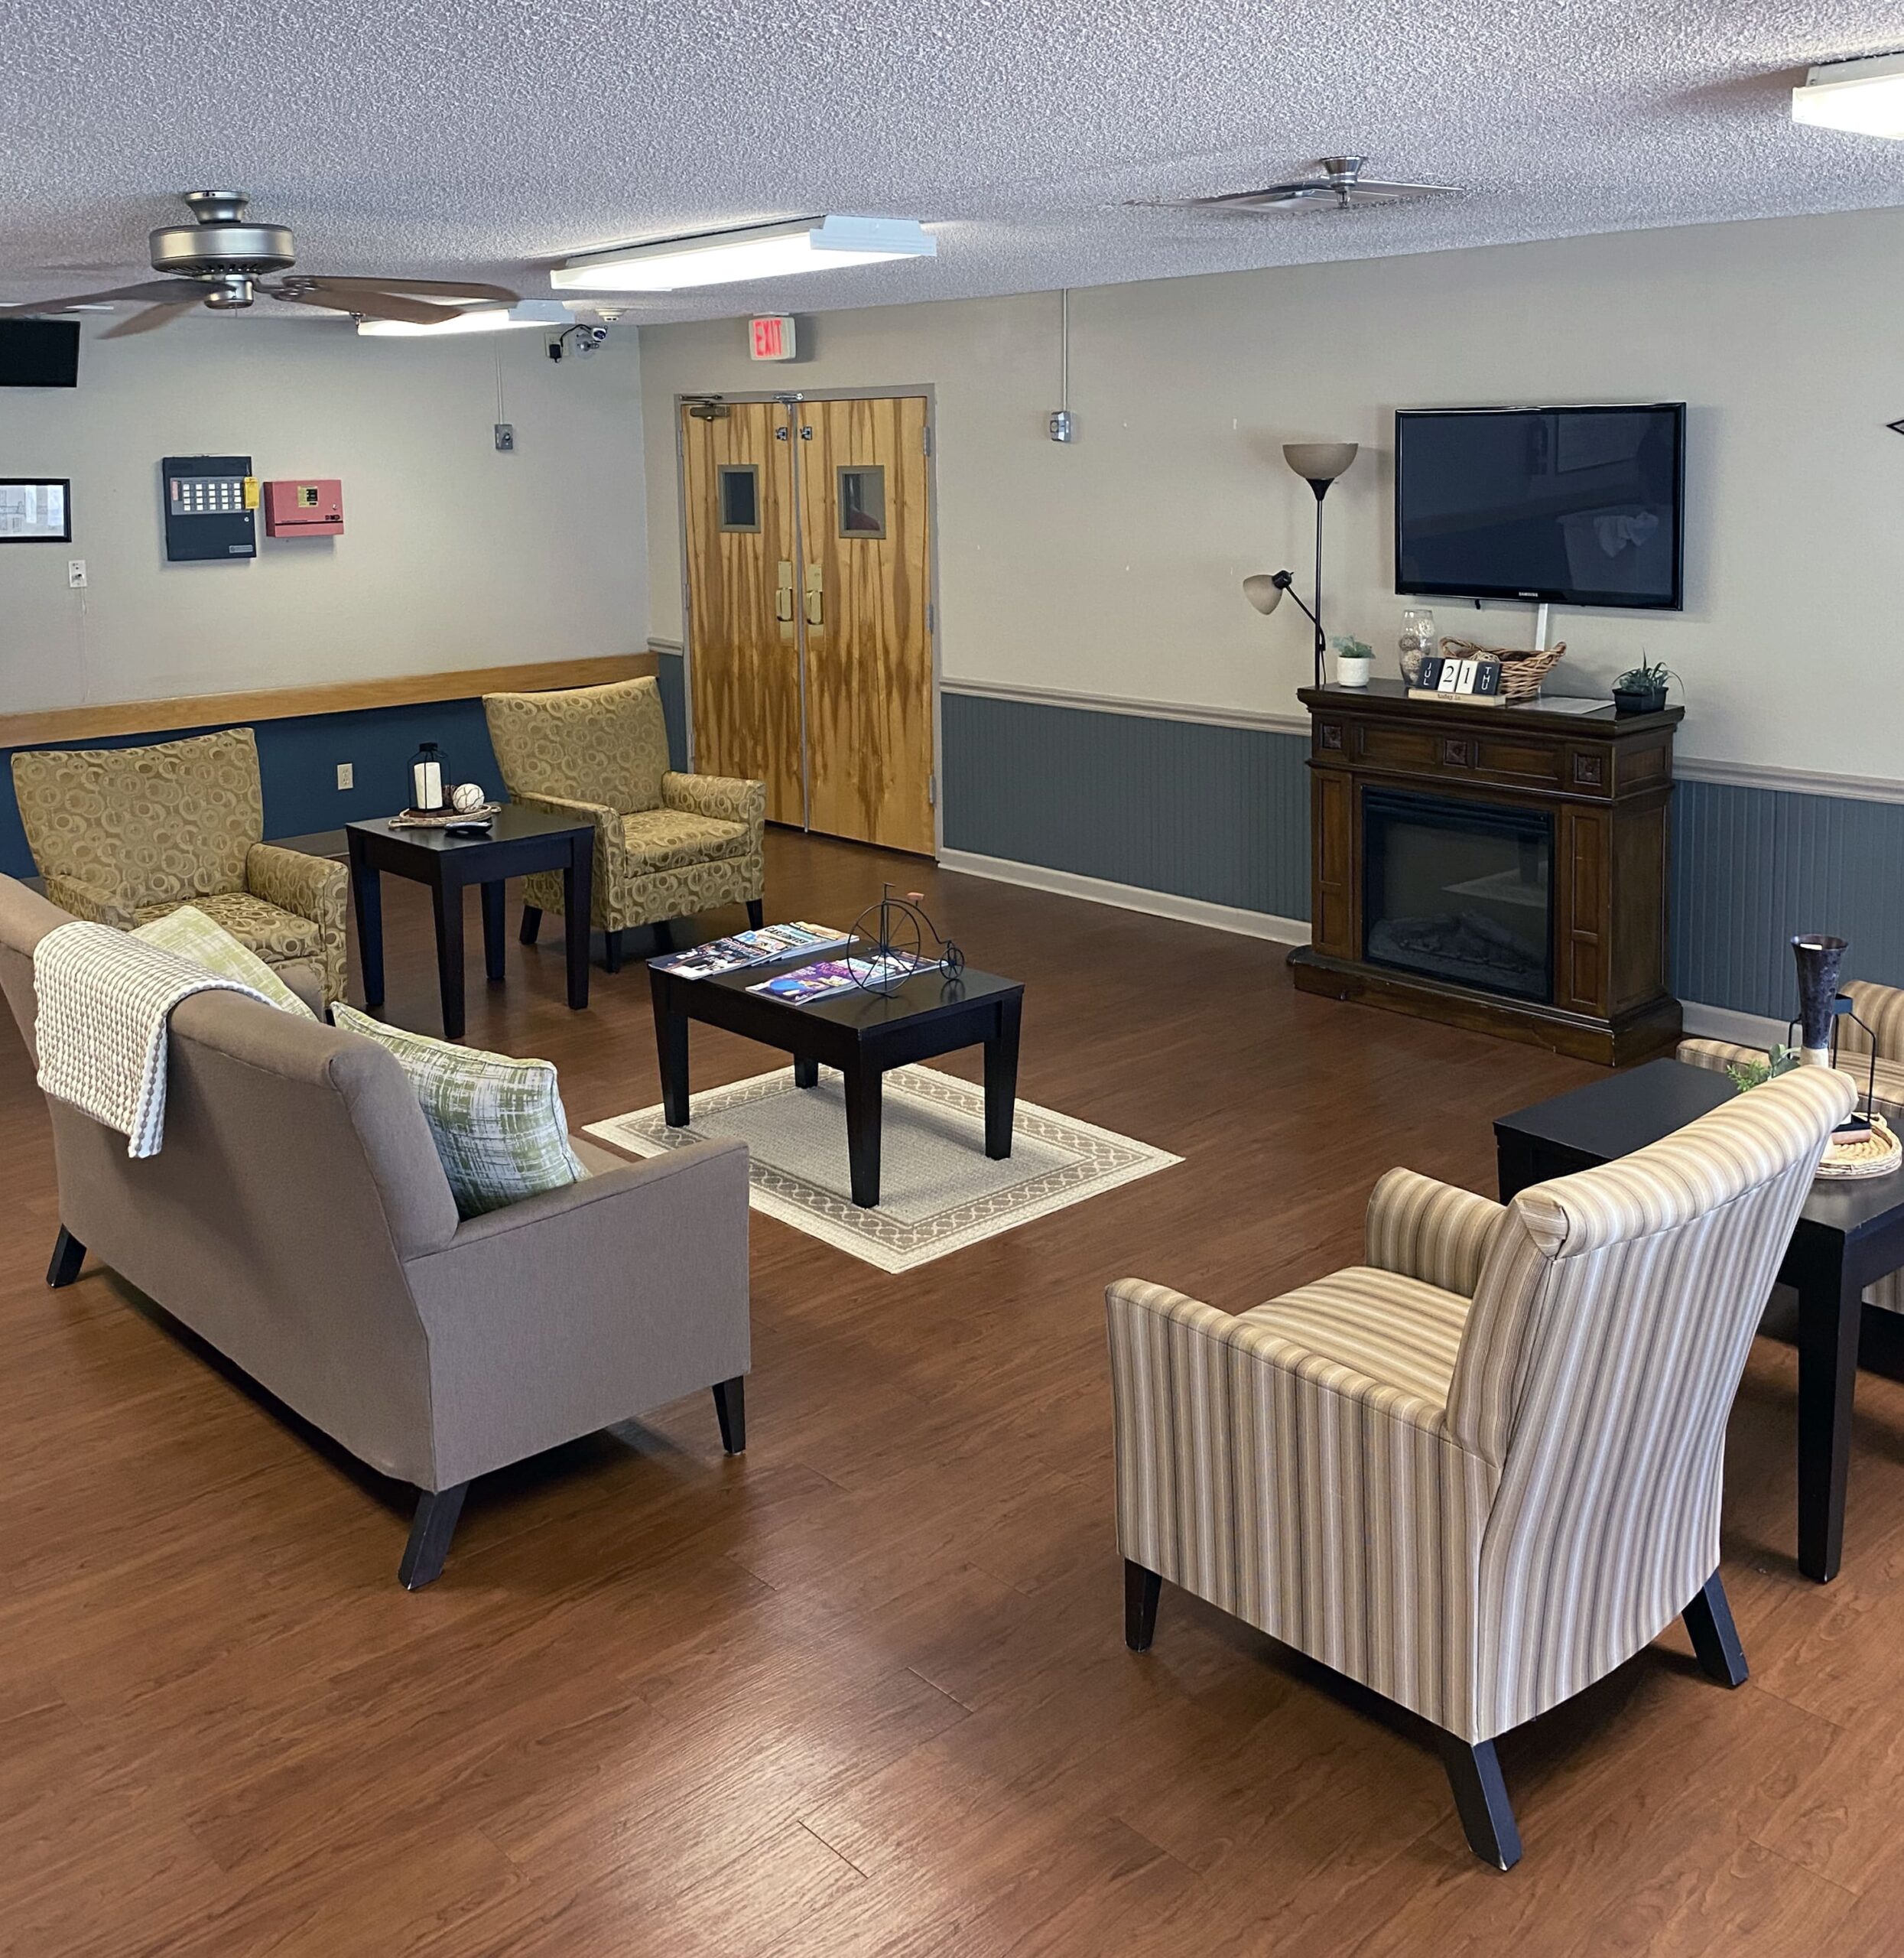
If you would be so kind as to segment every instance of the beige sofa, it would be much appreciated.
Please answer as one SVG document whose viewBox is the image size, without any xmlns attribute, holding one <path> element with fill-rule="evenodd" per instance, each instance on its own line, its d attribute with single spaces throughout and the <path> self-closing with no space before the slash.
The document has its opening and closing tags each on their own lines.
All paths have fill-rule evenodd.
<svg viewBox="0 0 1904 1958">
<path fill-rule="evenodd" d="M 592 1173 L 583 1182 L 461 1221 L 416 1098 L 396 1060 L 377 1044 L 225 991 L 190 997 L 172 1015 L 165 1141 L 156 1156 L 129 1160 L 125 1137 L 49 1098 L 62 1225 L 48 1283 L 73 1283 L 87 1248 L 304 1417 L 375 1468 L 421 1491 L 400 1576 L 413 1589 L 438 1574 L 469 1482 L 486 1472 L 711 1385 L 728 1452 L 744 1446 L 742 1380 L 749 1364 L 747 1158 L 737 1143 L 690 1147 L 636 1166 L 578 1143 Z M 0 981 L 31 1050 L 35 1016 L 32 951 L 67 916 L 12 879 L 0 877 Z M 322 990 L 317 972 L 287 971 L 309 998 Z"/>
</svg>

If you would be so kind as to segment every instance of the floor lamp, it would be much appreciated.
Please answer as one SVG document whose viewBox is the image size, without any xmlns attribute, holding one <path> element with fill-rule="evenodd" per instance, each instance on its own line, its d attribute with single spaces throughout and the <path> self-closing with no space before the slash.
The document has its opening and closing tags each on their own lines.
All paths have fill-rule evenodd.
<svg viewBox="0 0 1904 1958">
<path fill-rule="evenodd" d="M 1285 460 L 1293 471 L 1308 482 L 1314 496 L 1316 510 L 1314 592 L 1315 604 L 1313 610 L 1297 597 L 1295 601 L 1312 623 L 1314 635 L 1314 685 L 1326 685 L 1326 635 L 1322 621 L 1322 504 L 1331 484 L 1348 470 L 1357 455 L 1359 445 L 1352 442 L 1288 444 L 1284 446 Z M 1285 570 L 1272 574 L 1258 574 L 1244 580 L 1245 596 L 1265 615 L 1272 613 L 1286 591 L 1292 597 L 1293 574 Z"/>
</svg>

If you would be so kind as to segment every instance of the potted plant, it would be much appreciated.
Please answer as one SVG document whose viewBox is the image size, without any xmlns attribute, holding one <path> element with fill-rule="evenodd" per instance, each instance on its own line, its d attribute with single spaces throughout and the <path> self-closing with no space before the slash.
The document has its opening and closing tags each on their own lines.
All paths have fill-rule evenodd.
<svg viewBox="0 0 1904 1958">
<path fill-rule="evenodd" d="M 1370 646 L 1351 636 L 1340 636 L 1334 641 L 1337 685 L 1350 688 L 1363 688 L 1369 685 L 1373 673 L 1374 655 Z"/>
<path fill-rule="evenodd" d="M 1623 715 L 1661 711 L 1666 704 L 1668 683 L 1679 677 L 1662 664 L 1643 659 L 1641 663 L 1617 676 L 1613 685 L 1613 697 L 1617 714 Z"/>
</svg>

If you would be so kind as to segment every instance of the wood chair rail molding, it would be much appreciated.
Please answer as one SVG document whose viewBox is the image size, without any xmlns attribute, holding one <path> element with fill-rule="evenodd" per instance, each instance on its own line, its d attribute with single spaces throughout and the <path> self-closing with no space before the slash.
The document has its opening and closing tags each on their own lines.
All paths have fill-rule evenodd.
<svg viewBox="0 0 1904 1958">
<path fill-rule="evenodd" d="M 646 652 L 334 682 L 311 686 L 86 704 L 0 716 L 0 748 L 83 741 L 267 720 L 284 719 L 474 698 L 486 692 L 536 691 L 602 684 L 655 673 L 657 655 Z"/>
</svg>

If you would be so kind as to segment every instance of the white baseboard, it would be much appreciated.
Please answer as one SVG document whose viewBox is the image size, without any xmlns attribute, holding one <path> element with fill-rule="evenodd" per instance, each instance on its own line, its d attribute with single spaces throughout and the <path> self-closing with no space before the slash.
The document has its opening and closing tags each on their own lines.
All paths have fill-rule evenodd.
<svg viewBox="0 0 1904 1958">
<path fill-rule="evenodd" d="M 937 861 L 946 870 L 1283 944 L 1307 944 L 1311 935 L 1308 922 L 1180 896 L 1025 863 L 954 850 L 941 850 Z"/>
<path fill-rule="evenodd" d="M 1686 1002 L 1681 1006 L 1685 1029 L 1688 1035 L 1726 1041 L 1765 1049 L 1785 1039 L 1789 1029 L 1786 1022 L 1701 1003 Z"/>
<path fill-rule="evenodd" d="M 1201 900 L 1017 861 L 954 850 L 941 850 L 937 860 L 943 869 L 1283 944 L 1299 945 L 1310 942 L 1310 927 L 1306 921 Z M 1786 1038 L 1786 1023 L 1714 1005 L 1687 1001 L 1681 1006 L 1685 1033 L 1765 1049 Z"/>
</svg>

